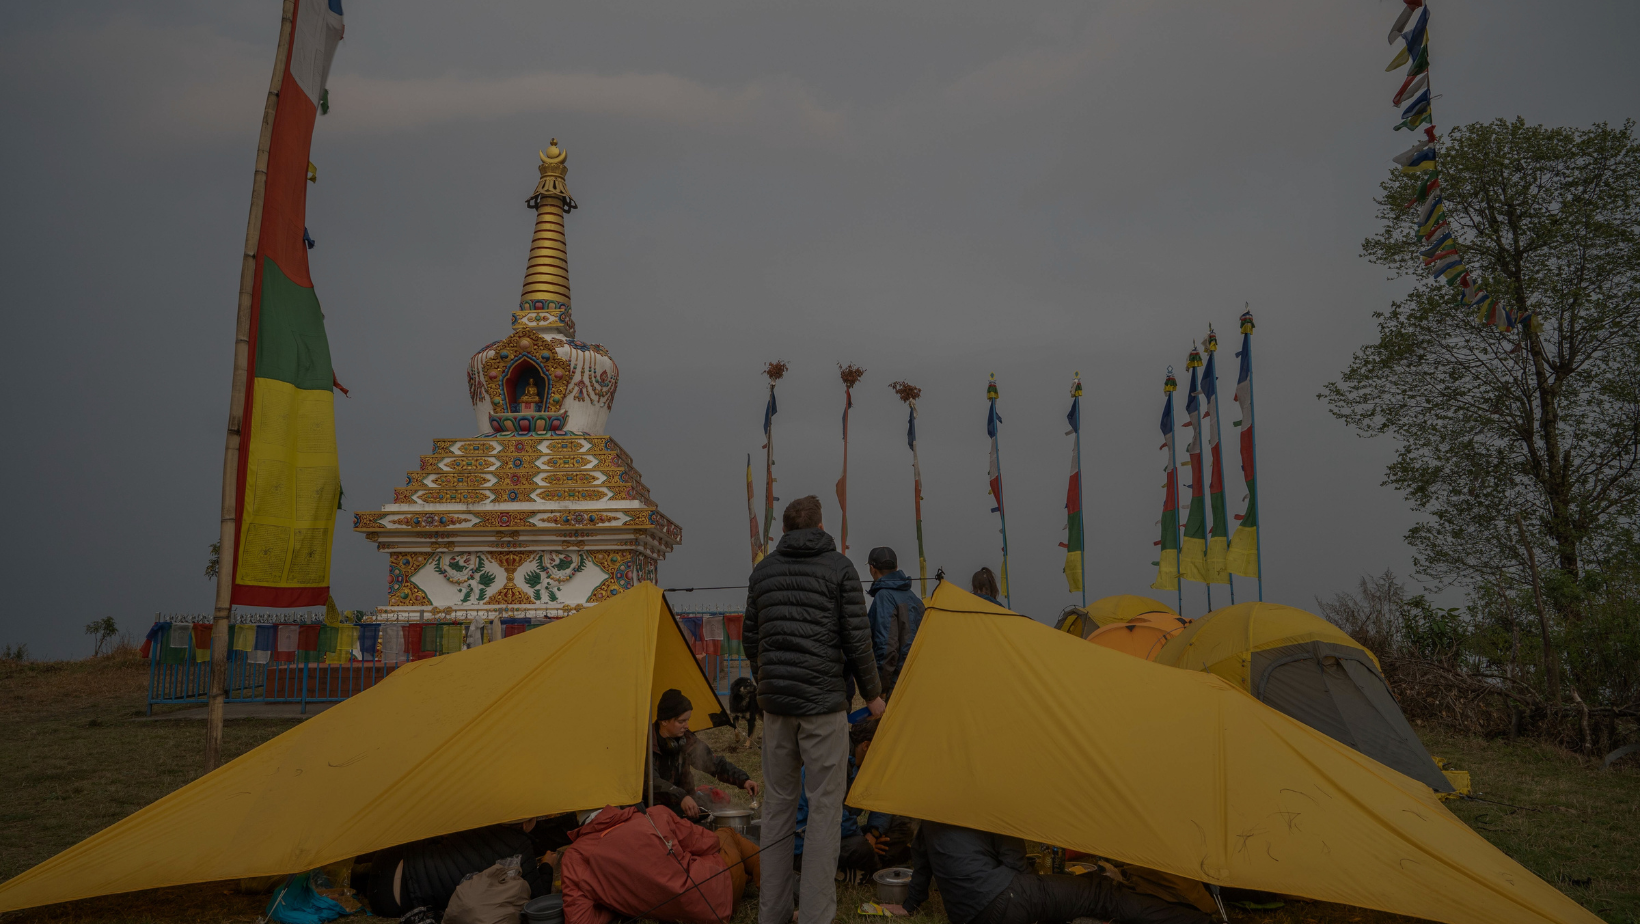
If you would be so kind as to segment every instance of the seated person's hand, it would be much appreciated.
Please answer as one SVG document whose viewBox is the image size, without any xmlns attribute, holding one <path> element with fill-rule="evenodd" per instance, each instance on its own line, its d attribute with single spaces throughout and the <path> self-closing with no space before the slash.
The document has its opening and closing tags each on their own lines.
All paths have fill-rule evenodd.
<svg viewBox="0 0 1640 924">
<path fill-rule="evenodd" d="M 682 801 L 680 806 L 687 817 L 694 818 L 701 816 L 701 810 L 699 806 L 691 796 L 685 796 Z"/>
<path fill-rule="evenodd" d="M 865 836 L 868 842 L 872 847 L 876 855 L 880 857 L 885 856 L 889 846 L 889 840 L 887 836 L 870 831 Z"/>
<path fill-rule="evenodd" d="M 754 798 L 758 797 L 759 787 L 756 781 L 749 779 L 742 784 L 742 788 L 750 794 Z"/>
</svg>

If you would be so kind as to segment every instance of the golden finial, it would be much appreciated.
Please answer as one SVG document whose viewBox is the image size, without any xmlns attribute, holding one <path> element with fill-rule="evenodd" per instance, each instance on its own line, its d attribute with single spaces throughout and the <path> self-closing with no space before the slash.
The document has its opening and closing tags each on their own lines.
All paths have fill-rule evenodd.
<svg viewBox="0 0 1640 924">
<path fill-rule="evenodd" d="M 542 204 L 555 198 L 565 214 L 578 207 L 573 198 L 569 195 L 565 178 L 567 174 L 567 152 L 558 147 L 556 138 L 552 138 L 546 151 L 537 152 L 541 162 L 538 168 L 540 179 L 534 193 L 525 203 L 529 209 L 538 210 Z"/>
</svg>

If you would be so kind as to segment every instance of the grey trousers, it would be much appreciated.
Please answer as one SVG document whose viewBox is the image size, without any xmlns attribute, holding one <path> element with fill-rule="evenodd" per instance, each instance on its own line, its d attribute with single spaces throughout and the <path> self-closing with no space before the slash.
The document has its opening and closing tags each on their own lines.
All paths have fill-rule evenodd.
<svg viewBox="0 0 1640 924">
<path fill-rule="evenodd" d="M 761 879 L 759 887 L 759 924 L 789 924 L 794 907 L 793 839 L 800 789 L 806 789 L 808 805 L 802 865 L 799 924 L 832 924 L 836 911 L 835 876 L 840 845 L 841 817 L 847 782 L 848 728 L 846 711 L 813 716 L 785 716 L 765 713 L 761 763 L 764 776 Z"/>
</svg>

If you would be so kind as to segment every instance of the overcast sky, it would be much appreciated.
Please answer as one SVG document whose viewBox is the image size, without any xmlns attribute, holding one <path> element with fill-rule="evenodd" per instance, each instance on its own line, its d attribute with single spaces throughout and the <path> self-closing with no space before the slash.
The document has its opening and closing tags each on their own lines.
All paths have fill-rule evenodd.
<svg viewBox="0 0 1640 924">
<path fill-rule="evenodd" d="M 660 567 L 663 586 L 741 584 L 748 569 L 744 457 L 760 452 L 764 361 L 788 360 L 776 425 L 780 498 L 819 494 L 835 531 L 843 361 L 866 367 L 852 416 L 850 540 L 857 565 L 879 543 L 916 565 L 905 410 L 887 386 L 901 378 L 923 387 L 920 427 L 928 561 L 961 580 L 1000 555 L 986 490 L 985 378 L 999 378 L 1014 607 L 1046 621 L 1072 601 L 1061 576 L 1070 376 L 1082 371 L 1090 593 L 1150 593 L 1162 480 L 1157 428 L 1163 375 L 1213 323 L 1221 334 L 1224 394 L 1233 387 L 1236 319 L 1246 302 L 1255 313 L 1266 599 L 1305 607 L 1383 568 L 1409 571 L 1407 503 L 1379 482 L 1394 445 L 1357 439 L 1314 397 L 1373 333 L 1372 315 L 1406 287 L 1358 257 L 1398 135 L 1386 32 L 1402 4 L 1389 0 L 1324 3 L 425 3 L 346 0 L 346 30 L 312 148 L 320 179 L 308 192 L 313 270 L 339 379 L 353 391 L 336 405 L 347 508 L 379 509 L 436 438 L 472 434 L 464 366 L 474 350 L 506 333 L 523 277 L 537 152 L 556 136 L 570 154 L 568 242 L 578 335 L 609 347 L 623 374 L 608 430 L 633 456 L 660 507 L 684 528 L 684 543 Z M 279 26 L 279 0 L 252 3 L 22 4 L 0 25 L 3 339 L 10 496 L 0 639 L 55 658 L 89 653 L 83 624 L 109 614 L 139 637 L 156 612 L 209 613 L 213 587 L 201 574 L 215 535 L 236 295 L 255 144 Z M 1432 76 L 1441 126 L 1500 117 L 1571 126 L 1640 115 L 1640 9 L 1631 3 L 1442 0 L 1434 11 Z M 333 592 L 344 609 L 385 603 L 387 561 L 339 516 Z M 1230 507 L 1242 507 L 1233 448 L 1226 463 Z M 1205 611 L 1201 585 L 1186 585 L 1186 615 Z M 695 594 L 678 603 L 738 603 L 734 594 Z"/>
</svg>

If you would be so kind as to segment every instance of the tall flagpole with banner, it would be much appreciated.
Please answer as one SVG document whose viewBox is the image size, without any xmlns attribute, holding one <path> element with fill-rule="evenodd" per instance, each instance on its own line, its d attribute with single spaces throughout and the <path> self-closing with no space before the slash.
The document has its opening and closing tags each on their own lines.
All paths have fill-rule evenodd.
<svg viewBox="0 0 1640 924">
<path fill-rule="evenodd" d="M 989 478 L 990 491 L 997 505 L 991 510 L 999 514 L 1002 543 L 1002 556 L 1000 580 L 1000 588 L 1005 604 L 1011 607 L 1008 574 L 1008 548 L 999 445 L 999 425 L 1002 421 L 996 409 L 998 390 L 994 373 L 991 373 L 987 389 L 989 404 L 987 428 L 991 441 L 990 449 Z"/>
<path fill-rule="evenodd" d="M 1224 490 L 1221 443 L 1220 410 L 1217 389 L 1216 356 L 1218 345 L 1216 334 L 1211 325 L 1204 344 L 1207 355 L 1201 386 L 1205 407 L 1205 415 L 1212 421 L 1206 432 L 1209 449 L 1209 505 L 1212 515 L 1212 530 L 1209 537 L 1206 554 L 1208 575 L 1211 583 L 1228 583 L 1231 605 L 1235 602 L 1233 578 L 1228 571 L 1227 558 L 1230 532 Z"/>
<path fill-rule="evenodd" d="M 919 596 L 928 596 L 926 558 L 921 511 L 921 489 L 920 468 L 918 460 L 916 427 L 917 413 L 916 403 L 921 394 L 921 389 L 903 381 L 895 381 L 890 386 L 908 406 L 908 419 L 907 440 L 912 456 L 914 483 L 914 507 L 918 548 L 919 574 Z"/>
<path fill-rule="evenodd" d="M 1229 573 L 1257 579 L 1259 600 L 1263 601 L 1261 539 L 1254 420 L 1253 382 L 1251 352 L 1251 334 L 1255 327 L 1252 313 L 1245 310 L 1240 319 L 1242 345 L 1237 354 L 1239 361 L 1238 381 L 1233 397 L 1239 407 L 1240 418 L 1233 423 L 1240 431 L 1239 446 L 1242 470 L 1247 492 L 1245 513 L 1236 517 L 1238 524 L 1230 542 L 1227 559 Z"/>
<path fill-rule="evenodd" d="M 764 556 L 765 551 L 761 538 L 761 533 L 755 509 L 755 491 L 752 467 L 752 457 L 748 452 L 746 470 L 746 488 L 750 529 L 750 545 L 752 561 L 754 567 Z"/>
<path fill-rule="evenodd" d="M 849 419 L 852 404 L 852 390 L 866 371 L 852 364 L 845 366 L 839 364 L 840 377 L 845 387 L 845 406 L 842 419 L 843 449 L 842 473 L 836 485 L 836 491 L 841 513 L 841 523 L 839 536 L 840 552 L 846 556 L 849 547 L 848 542 L 847 489 L 848 465 Z"/>
<path fill-rule="evenodd" d="M 1083 514 L 1080 456 L 1080 398 L 1083 393 L 1079 370 L 1073 379 L 1071 407 L 1066 417 L 1071 428 L 1066 434 L 1074 436 L 1071 466 L 1066 499 L 1067 523 L 1067 540 L 1062 544 L 1067 550 L 1064 572 L 1070 592 L 1081 592 L 1083 608 L 1087 606 L 1087 593 L 1085 575 L 1085 538 Z"/>
<path fill-rule="evenodd" d="M 1167 460 L 1165 464 L 1164 505 L 1159 523 L 1161 536 L 1154 544 L 1160 547 L 1160 554 L 1155 564 L 1158 568 L 1157 580 L 1150 587 L 1160 590 L 1173 589 L 1178 590 L 1178 607 L 1182 613 L 1182 586 L 1180 582 L 1180 554 L 1179 493 L 1175 445 L 1175 427 L 1173 393 L 1178 386 L 1170 365 L 1164 383 L 1165 401 L 1160 426 L 1164 441 L 1159 448 L 1168 452 Z"/>
<path fill-rule="evenodd" d="M 333 410 L 334 376 L 322 314 L 309 272 L 307 250 L 312 244 L 305 225 L 306 186 L 318 176 L 309 156 L 315 120 L 330 107 L 324 84 L 344 28 L 339 6 L 320 0 L 285 0 L 275 62 L 262 120 L 241 271 L 223 475 L 217 582 L 211 637 L 211 670 L 207 706 L 206 771 L 220 765 L 231 610 L 236 605 L 280 608 L 325 605 L 329 600 L 331 547 L 340 492 Z M 258 430 L 259 418 L 271 424 Z"/>
<path fill-rule="evenodd" d="M 1207 611 L 1212 611 L 1210 574 L 1207 569 L 1207 521 L 1203 456 L 1202 420 L 1201 415 L 1202 407 L 1199 371 L 1203 364 L 1200 352 L 1193 342 L 1187 361 L 1190 377 L 1186 406 L 1188 420 L 1185 424 L 1192 432 L 1186 451 L 1192 477 L 1191 494 L 1186 521 L 1182 530 L 1181 552 L 1182 564 L 1181 575 L 1184 579 L 1203 583 L 1207 593 Z"/>
<path fill-rule="evenodd" d="M 764 372 L 770 383 L 763 427 L 766 440 L 764 446 L 766 453 L 765 507 L 762 537 L 762 553 L 766 555 L 771 543 L 774 506 L 778 499 L 773 493 L 776 479 L 773 473 L 773 454 L 772 423 L 778 408 L 775 393 L 775 385 L 790 367 L 782 359 L 766 364 Z"/>
</svg>

